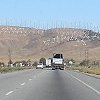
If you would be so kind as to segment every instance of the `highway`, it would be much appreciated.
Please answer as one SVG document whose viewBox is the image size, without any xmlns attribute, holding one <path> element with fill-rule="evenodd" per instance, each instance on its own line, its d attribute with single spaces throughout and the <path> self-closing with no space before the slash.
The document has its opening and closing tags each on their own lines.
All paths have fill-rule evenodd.
<svg viewBox="0 0 100 100">
<path fill-rule="evenodd" d="M 97 79 L 93 77 L 88 76 L 84 74 L 76 72 L 64 70 L 56 70 L 38 69 L 31 69 L 33 70 L 28 70 L 17 72 L 10 73 L 4 74 L 0 74 L 0 100 L 100 100 L 100 79 Z"/>
</svg>

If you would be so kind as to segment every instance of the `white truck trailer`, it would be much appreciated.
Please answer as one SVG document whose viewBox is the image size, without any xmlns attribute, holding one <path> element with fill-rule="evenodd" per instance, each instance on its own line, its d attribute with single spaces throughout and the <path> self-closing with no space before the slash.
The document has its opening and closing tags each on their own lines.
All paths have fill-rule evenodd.
<svg viewBox="0 0 100 100">
<path fill-rule="evenodd" d="M 52 62 L 51 66 L 52 64 L 52 68 L 53 70 L 57 69 L 64 70 L 64 63 L 63 54 L 53 54 Z"/>
<path fill-rule="evenodd" d="M 51 67 L 51 58 L 47 59 L 46 60 L 46 67 Z"/>
</svg>

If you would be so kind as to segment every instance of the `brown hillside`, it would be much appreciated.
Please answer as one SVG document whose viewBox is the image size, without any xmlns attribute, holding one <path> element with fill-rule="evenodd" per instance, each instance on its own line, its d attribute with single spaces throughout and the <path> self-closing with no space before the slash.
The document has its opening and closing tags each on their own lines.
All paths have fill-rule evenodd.
<svg viewBox="0 0 100 100">
<path fill-rule="evenodd" d="M 0 60 L 5 62 L 8 61 L 8 54 L 9 49 L 10 49 L 12 57 L 12 60 L 20 60 L 27 59 L 36 60 L 41 58 L 39 57 L 47 57 L 47 58 L 52 56 L 52 53 L 63 53 L 65 58 L 71 58 L 79 60 L 85 59 L 85 51 L 88 50 L 89 54 L 89 59 L 100 59 L 100 34 L 97 33 L 90 30 L 83 29 L 65 28 L 57 28 L 45 30 L 32 28 L 25 27 L 9 26 L 0 26 Z"/>
</svg>

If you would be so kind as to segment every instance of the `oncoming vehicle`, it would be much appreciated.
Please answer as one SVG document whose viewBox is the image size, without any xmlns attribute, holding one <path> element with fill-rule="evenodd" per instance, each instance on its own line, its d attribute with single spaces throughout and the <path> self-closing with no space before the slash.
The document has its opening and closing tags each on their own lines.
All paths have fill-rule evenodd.
<svg viewBox="0 0 100 100">
<path fill-rule="evenodd" d="M 43 63 L 39 63 L 36 67 L 36 69 L 43 69 L 44 66 Z"/>
</svg>

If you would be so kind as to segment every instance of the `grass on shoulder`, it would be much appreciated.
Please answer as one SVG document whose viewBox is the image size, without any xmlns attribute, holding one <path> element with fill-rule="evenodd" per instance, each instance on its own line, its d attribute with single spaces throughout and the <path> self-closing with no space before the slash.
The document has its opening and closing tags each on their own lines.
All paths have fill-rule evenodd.
<svg viewBox="0 0 100 100">
<path fill-rule="evenodd" d="M 72 67 L 67 69 L 71 70 L 75 70 L 81 72 L 92 74 L 100 75 L 100 67 L 85 67 L 81 66 L 83 67 Z"/>
<path fill-rule="evenodd" d="M 27 69 L 32 69 L 29 67 L 3 67 L 1 68 L 0 69 L 0 73 L 5 73 L 10 72 L 19 71 Z"/>
</svg>

